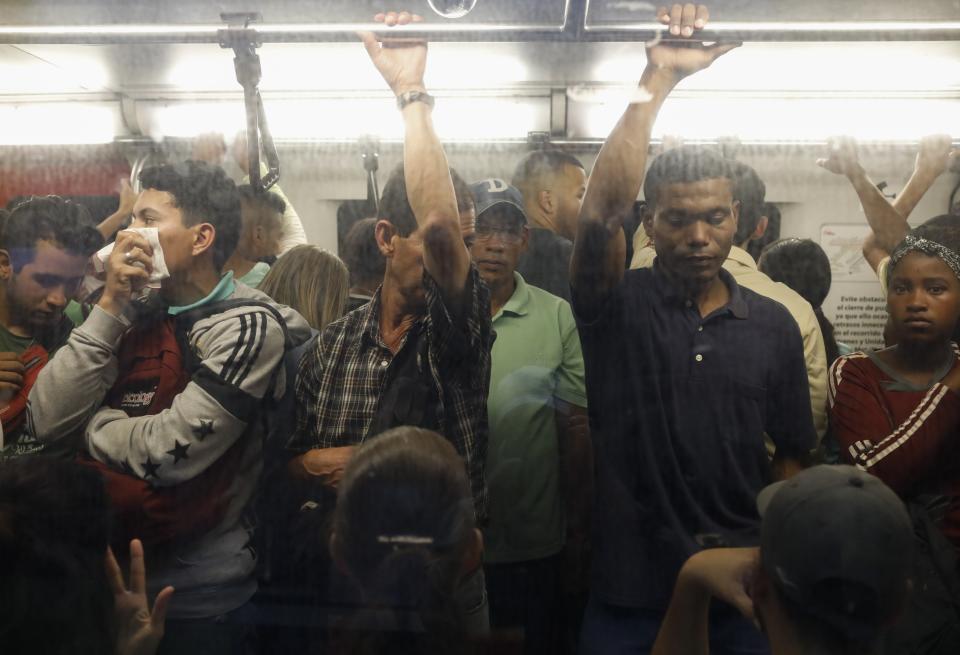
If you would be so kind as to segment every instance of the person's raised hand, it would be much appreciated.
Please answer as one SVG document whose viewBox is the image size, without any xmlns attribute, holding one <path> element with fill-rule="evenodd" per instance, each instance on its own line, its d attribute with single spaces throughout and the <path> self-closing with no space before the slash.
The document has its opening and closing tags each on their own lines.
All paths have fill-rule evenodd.
<svg viewBox="0 0 960 655">
<path fill-rule="evenodd" d="M 231 156 L 240 168 L 245 174 L 249 175 L 249 160 L 247 148 L 248 141 L 246 131 L 239 131 L 235 137 L 231 146 Z"/>
<path fill-rule="evenodd" d="M 302 462 L 303 467 L 309 475 L 319 479 L 325 485 L 336 489 L 343 477 L 347 465 L 355 451 L 355 446 L 346 446 L 311 450 L 305 453 Z"/>
<path fill-rule="evenodd" d="M 139 195 L 134 189 L 127 178 L 123 178 L 120 182 L 119 194 L 120 198 L 118 212 L 126 216 L 131 215 Z"/>
<path fill-rule="evenodd" d="M 828 156 L 817 160 L 817 165 L 835 174 L 852 177 L 862 173 L 863 169 L 859 162 L 857 143 L 852 137 L 836 137 L 828 140 Z"/>
<path fill-rule="evenodd" d="M 931 135 L 921 139 L 914 170 L 919 174 L 927 176 L 932 179 L 937 177 L 946 171 L 953 161 L 960 160 L 960 149 L 953 149 L 951 135 Z"/>
<path fill-rule="evenodd" d="M 718 548 L 705 550 L 695 554 L 684 564 L 681 574 L 694 581 L 712 596 L 732 605 L 747 619 L 755 621 L 753 601 L 750 594 L 753 583 L 753 577 L 759 562 L 759 548 Z"/>
<path fill-rule="evenodd" d="M 191 159 L 206 162 L 214 165 L 218 165 L 222 164 L 227 151 L 226 141 L 221 133 L 211 132 L 198 135 L 193 139 Z"/>
<path fill-rule="evenodd" d="M 147 284 L 152 268 L 152 247 L 142 235 L 132 231 L 125 230 L 118 233 L 114 248 L 105 264 L 106 276 L 104 291 L 98 304 L 102 309 L 116 316 L 122 314 L 133 297 Z"/>
<path fill-rule="evenodd" d="M 130 560 L 129 589 L 120 568 L 111 550 L 108 549 L 106 560 L 106 572 L 114 597 L 115 626 L 117 634 L 116 651 L 118 655 L 153 655 L 156 651 L 164 632 L 166 614 L 169 602 L 174 592 L 174 587 L 167 586 L 157 594 L 151 610 L 146 591 L 146 574 L 143 547 L 139 539 L 130 542 Z"/>
<path fill-rule="evenodd" d="M 373 63 L 396 96 L 411 91 L 425 91 L 424 78 L 427 50 L 427 41 L 420 39 L 398 38 L 385 38 L 380 41 L 373 32 L 360 32 L 359 35 Z M 419 22 L 423 20 L 421 16 L 404 11 L 398 12 L 391 11 L 377 14 L 374 18 L 375 22 L 382 23 L 388 27 Z"/>
<path fill-rule="evenodd" d="M 709 20 L 709 12 L 706 6 L 687 3 L 659 7 L 657 14 L 657 21 L 666 26 L 671 38 L 692 39 L 688 41 L 665 41 L 661 38 L 647 45 L 646 50 L 648 65 L 662 72 L 669 72 L 676 81 L 708 67 L 720 56 L 739 46 L 739 43 L 716 43 L 707 45 L 695 39 L 696 33 L 704 28 Z"/>
<path fill-rule="evenodd" d="M 19 392 L 23 385 L 23 375 L 25 370 L 24 365 L 19 356 L 13 352 L 0 352 L 0 408 L 5 407 L 14 396 Z"/>
</svg>

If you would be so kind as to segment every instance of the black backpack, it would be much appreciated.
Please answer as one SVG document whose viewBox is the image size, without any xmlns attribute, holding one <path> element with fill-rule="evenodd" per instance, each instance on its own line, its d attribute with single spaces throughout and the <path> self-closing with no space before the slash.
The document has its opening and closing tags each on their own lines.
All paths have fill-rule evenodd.
<svg viewBox="0 0 960 655">
<path fill-rule="evenodd" d="M 912 573 L 913 587 L 900 618 L 885 636 L 883 652 L 889 655 L 960 655 L 960 578 L 958 574 L 958 556 L 955 548 L 938 527 L 935 517 L 942 516 L 949 504 L 949 499 L 941 497 L 919 497 L 906 504 L 913 523 L 915 538 L 914 564 Z"/>
</svg>

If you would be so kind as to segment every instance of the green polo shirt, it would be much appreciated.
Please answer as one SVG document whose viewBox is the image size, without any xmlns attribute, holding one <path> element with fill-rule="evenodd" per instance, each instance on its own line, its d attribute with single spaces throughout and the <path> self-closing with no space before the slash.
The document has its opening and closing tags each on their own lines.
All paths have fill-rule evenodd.
<svg viewBox="0 0 960 655">
<path fill-rule="evenodd" d="M 515 273 L 516 287 L 514 294 L 492 321 L 497 337 L 493 347 L 490 392 L 488 402 L 489 436 L 486 472 L 490 503 L 490 520 L 484 534 L 486 562 L 495 563 L 527 561 L 546 557 L 561 551 L 565 540 L 565 519 L 560 487 L 559 449 L 554 405 L 556 398 L 581 407 L 587 406 L 584 366 L 578 333 L 569 303 L 538 288 L 527 285 L 519 273 Z"/>
</svg>

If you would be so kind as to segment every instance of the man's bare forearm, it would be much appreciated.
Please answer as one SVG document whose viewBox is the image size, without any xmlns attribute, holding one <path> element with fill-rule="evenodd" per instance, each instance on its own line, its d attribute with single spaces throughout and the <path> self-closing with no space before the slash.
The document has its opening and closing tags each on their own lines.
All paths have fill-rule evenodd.
<svg viewBox="0 0 960 655">
<path fill-rule="evenodd" d="M 909 230 L 909 226 L 906 220 L 890 203 L 880 190 L 873 183 L 864 171 L 860 169 L 854 174 L 847 176 L 857 194 L 869 225 L 875 237 L 875 245 L 889 253 L 900 243 Z"/>
<path fill-rule="evenodd" d="M 425 268 L 437 282 L 454 310 L 465 286 L 470 264 L 470 258 L 462 239 L 457 201 L 445 153 L 433 127 L 430 107 L 422 102 L 415 102 L 408 105 L 403 112 L 406 127 L 404 151 L 404 169 L 408 198 L 418 224 L 423 230 Z"/>
<path fill-rule="evenodd" d="M 901 192 L 892 204 L 897 213 L 906 221 L 919 202 L 935 182 L 938 176 L 923 171 L 915 170 Z"/>
<path fill-rule="evenodd" d="M 604 295 L 618 283 L 623 274 L 626 246 L 622 229 L 623 221 L 638 196 L 644 177 L 652 128 L 659 110 L 676 81 L 672 73 L 649 66 L 644 73 L 637 91 L 639 97 L 626 110 L 602 148 L 592 171 L 580 213 L 578 231 L 571 267 L 571 276 L 575 293 Z"/>
<path fill-rule="evenodd" d="M 111 240 L 116 233 L 121 229 L 130 217 L 129 211 L 119 210 L 108 217 L 98 224 L 97 228 L 105 242 Z"/>
<path fill-rule="evenodd" d="M 432 123 L 431 108 L 423 102 L 412 102 L 403 111 L 405 126 L 404 159 L 405 178 L 409 202 L 419 225 L 423 226 L 431 214 L 442 216 L 455 232 L 460 233 L 457 204 L 446 156 Z"/>
<path fill-rule="evenodd" d="M 652 129 L 660 108 L 675 83 L 672 73 L 663 73 L 657 68 L 648 68 L 644 73 L 638 86 L 637 97 L 628 107 L 602 147 L 592 171 L 580 214 L 581 220 L 597 220 L 603 222 L 612 236 L 621 229 L 624 217 L 637 199 L 644 177 Z"/>
<path fill-rule="evenodd" d="M 662 623 L 652 650 L 652 655 L 709 655 L 709 610 L 711 602 L 711 595 L 687 571 L 685 566 L 680 573 L 666 614 Z"/>
</svg>

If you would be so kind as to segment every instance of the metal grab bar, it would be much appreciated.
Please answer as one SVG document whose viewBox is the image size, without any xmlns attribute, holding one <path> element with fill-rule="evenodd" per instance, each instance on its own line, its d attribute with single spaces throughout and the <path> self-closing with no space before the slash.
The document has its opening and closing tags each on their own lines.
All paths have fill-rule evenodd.
<svg viewBox="0 0 960 655">
<path fill-rule="evenodd" d="M 710 23 L 710 29 L 703 32 L 701 38 L 707 41 L 731 40 L 740 41 L 918 41 L 960 40 L 960 21 L 930 21 L 798 22 L 718 22 Z M 637 23 L 553 26 L 545 25 L 504 25 L 472 23 L 468 24 L 422 24 L 392 28 L 391 33 L 437 41 L 485 42 L 490 41 L 648 41 L 663 33 L 658 23 Z M 222 25 L 71 25 L 67 26 L 0 26 L 0 44 L 32 44 L 220 43 Z M 383 31 L 383 25 L 369 23 L 352 24 L 267 24 L 246 30 L 252 32 L 256 43 L 284 43 L 356 41 L 356 31 Z"/>
</svg>

